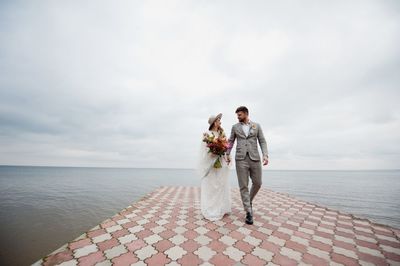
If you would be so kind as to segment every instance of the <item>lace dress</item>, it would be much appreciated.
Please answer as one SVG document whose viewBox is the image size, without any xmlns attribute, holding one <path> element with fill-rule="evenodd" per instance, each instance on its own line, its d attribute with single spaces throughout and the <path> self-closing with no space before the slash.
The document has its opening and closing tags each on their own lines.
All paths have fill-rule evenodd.
<svg viewBox="0 0 400 266">
<path fill-rule="evenodd" d="M 200 157 L 198 165 L 198 173 L 201 179 L 201 188 L 200 201 L 202 215 L 207 219 L 213 221 L 221 219 L 227 213 L 231 213 L 231 199 L 229 177 L 230 173 L 230 169 L 223 156 L 220 159 L 222 167 L 220 168 L 214 168 L 213 166 L 218 156 L 208 153 L 208 148 L 205 142 L 201 141 L 200 153 Z M 218 131 L 208 131 L 209 134 L 214 133 L 214 135 L 218 136 Z"/>
</svg>

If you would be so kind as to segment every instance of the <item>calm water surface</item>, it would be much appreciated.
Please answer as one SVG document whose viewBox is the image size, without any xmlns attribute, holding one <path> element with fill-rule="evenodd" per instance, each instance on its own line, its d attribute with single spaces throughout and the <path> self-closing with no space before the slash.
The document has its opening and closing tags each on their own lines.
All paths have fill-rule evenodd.
<svg viewBox="0 0 400 266">
<path fill-rule="evenodd" d="M 199 181 L 193 170 L 181 169 L 154 169 L 51 167 L 0 166 L 0 265 L 29 265 L 113 215 L 147 193 L 162 185 L 178 185 L 199 186 Z M 374 171 L 279 171 L 265 170 L 263 174 L 263 186 L 274 190 L 288 193 L 298 198 L 370 219 L 377 222 L 400 228 L 400 170 Z M 231 172 L 231 187 L 238 187 L 235 172 Z"/>
</svg>

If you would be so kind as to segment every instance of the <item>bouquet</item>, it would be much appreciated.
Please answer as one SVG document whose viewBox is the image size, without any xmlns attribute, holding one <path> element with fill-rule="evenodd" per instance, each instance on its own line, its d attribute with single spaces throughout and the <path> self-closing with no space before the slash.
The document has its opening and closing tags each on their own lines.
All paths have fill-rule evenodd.
<svg viewBox="0 0 400 266">
<path fill-rule="evenodd" d="M 203 137 L 203 142 L 205 142 L 207 147 L 209 148 L 208 153 L 211 153 L 217 156 L 218 156 L 216 160 L 213 165 L 214 168 L 221 168 L 222 166 L 220 159 L 230 147 L 230 144 L 223 132 L 218 137 L 214 135 L 214 133 L 209 134 L 204 132 Z"/>
</svg>

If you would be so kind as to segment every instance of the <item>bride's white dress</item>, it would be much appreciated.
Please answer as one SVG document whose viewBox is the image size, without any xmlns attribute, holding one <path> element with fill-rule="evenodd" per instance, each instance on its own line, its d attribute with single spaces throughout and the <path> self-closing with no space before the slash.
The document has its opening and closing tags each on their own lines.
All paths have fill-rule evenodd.
<svg viewBox="0 0 400 266">
<path fill-rule="evenodd" d="M 201 212 L 206 219 L 213 221 L 221 219 L 226 213 L 231 213 L 231 199 L 229 178 L 230 170 L 229 166 L 223 157 L 220 158 L 222 166 L 221 168 L 214 168 L 213 165 L 218 156 L 208 153 L 208 148 L 205 142 L 202 141 L 200 149 L 200 156 L 198 164 L 198 173 L 201 178 L 201 195 L 200 193 L 201 201 Z M 214 131 L 208 131 L 209 134 L 214 133 L 214 135 L 218 136 L 218 132 Z"/>
</svg>

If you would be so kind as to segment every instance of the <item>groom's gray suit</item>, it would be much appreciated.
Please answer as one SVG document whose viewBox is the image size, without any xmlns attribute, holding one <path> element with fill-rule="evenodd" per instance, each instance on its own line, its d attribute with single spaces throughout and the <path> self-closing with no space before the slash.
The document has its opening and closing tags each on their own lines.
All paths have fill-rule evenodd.
<svg viewBox="0 0 400 266">
<path fill-rule="evenodd" d="M 229 141 L 233 147 L 235 139 L 237 139 L 236 153 L 235 156 L 237 177 L 244 208 L 246 212 L 251 212 L 251 203 L 261 186 L 262 182 L 262 164 L 260 155 L 258 151 L 257 140 L 260 144 L 264 159 L 268 157 L 267 143 L 260 125 L 257 123 L 250 121 L 250 129 L 247 136 L 243 128 L 243 123 L 240 122 L 232 126 L 231 133 Z M 249 175 L 252 180 L 252 186 L 249 194 L 249 189 L 248 189 Z M 228 150 L 227 152 L 228 156 L 232 150 Z"/>
</svg>

